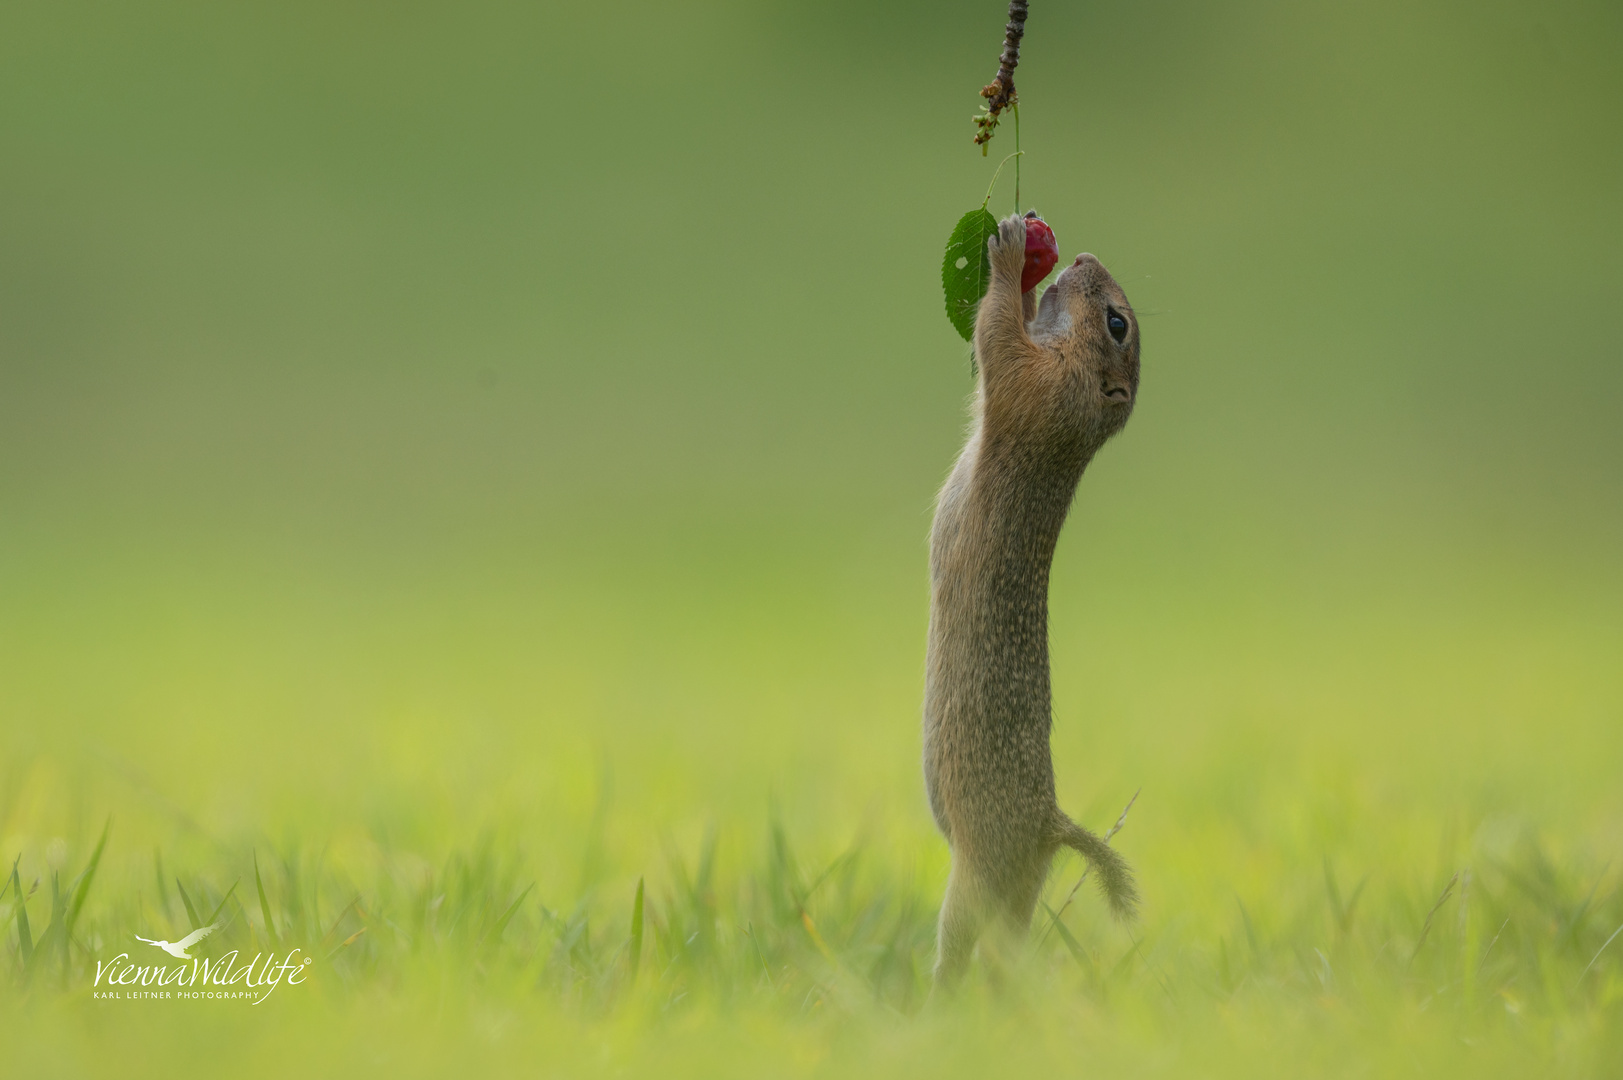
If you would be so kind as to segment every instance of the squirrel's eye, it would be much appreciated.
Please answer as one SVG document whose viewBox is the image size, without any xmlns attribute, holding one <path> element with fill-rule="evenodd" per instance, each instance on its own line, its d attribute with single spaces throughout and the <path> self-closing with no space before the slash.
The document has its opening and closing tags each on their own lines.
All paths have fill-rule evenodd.
<svg viewBox="0 0 1623 1080">
<path fill-rule="evenodd" d="M 1109 310 L 1107 317 L 1107 326 L 1111 336 L 1119 344 L 1124 342 L 1127 333 L 1128 325 L 1124 317 L 1113 310 Z"/>
</svg>

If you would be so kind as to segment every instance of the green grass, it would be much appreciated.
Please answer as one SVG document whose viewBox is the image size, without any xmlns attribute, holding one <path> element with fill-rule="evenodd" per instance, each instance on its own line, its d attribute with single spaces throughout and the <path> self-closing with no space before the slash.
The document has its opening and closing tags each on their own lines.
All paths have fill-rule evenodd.
<svg viewBox="0 0 1623 1080">
<path fill-rule="evenodd" d="M 454 1070 L 720 1075 L 1049 1074 L 1169 1075 L 1615 1075 L 1623 1046 L 1623 868 L 1618 861 L 1616 677 L 1602 661 L 1617 639 L 1573 600 L 1563 618 L 1477 618 L 1447 635 L 1388 595 L 1336 599 L 1336 630 L 1310 646 L 1277 605 L 1255 625 L 1228 614 L 1230 634 L 1196 633 L 1182 616 L 1098 623 L 1074 574 L 1056 579 L 1056 755 L 1065 805 L 1101 829 L 1143 788 L 1114 841 L 1136 865 L 1147 903 L 1139 924 L 1114 925 L 1087 883 L 1065 907 L 1082 867 L 1071 856 L 1058 860 L 1039 920 L 1028 950 L 999 986 L 980 969 L 953 1001 L 930 1001 L 928 974 L 947 857 L 918 793 L 913 604 L 873 589 L 870 577 L 804 595 L 790 573 L 771 595 L 688 600 L 699 633 L 664 677 L 655 664 L 589 735 L 533 721 L 521 684 L 475 680 L 493 661 L 477 649 L 428 685 L 461 685 L 489 711 L 486 746 L 448 712 L 424 715 L 381 699 L 353 708 L 352 742 L 315 724 L 260 736 L 224 770 L 203 729 L 145 750 L 109 731 L 88 757 L 35 732 L 6 775 L 0 833 L 21 861 L 1 898 L 0 1033 L 19 1071 L 85 1072 L 112 1060 L 135 1072 L 226 1057 L 247 1076 L 297 1068 L 435 1075 Z M 224 922 L 197 955 L 296 948 L 316 959 L 304 985 L 279 987 L 263 1005 L 93 1000 L 95 960 L 142 947 L 130 935 L 175 939 L 213 916 Z M 578 717 L 595 709 L 565 677 L 595 657 L 642 655 L 666 627 L 632 618 L 552 654 L 535 674 Z M 795 660 L 734 631 L 741 603 L 800 614 Z M 444 654 L 399 645 L 385 658 L 343 648 L 353 682 L 378 689 Z M 276 656 L 280 630 L 247 628 L 196 647 L 219 670 L 241 655 Z M 627 594 L 605 564 L 581 593 L 657 613 L 674 603 L 671 593 Z M 715 679 L 729 680 L 735 697 L 690 714 Z M 279 691 L 297 700 L 323 686 L 318 669 Z M 1068 535 L 1060 565 L 1076 565 L 1094 541 Z M 567 594 L 504 595 L 571 611 Z M 683 731 L 633 717 L 685 716 Z"/>
<path fill-rule="evenodd" d="M 238 1068 L 264 1076 L 311 1053 L 322 1058 L 316 1072 L 382 1066 L 413 1075 L 482 1064 L 593 1072 L 621 1068 L 701 1075 L 877 1075 L 903 1066 L 959 1075 L 1016 1068 L 1140 1075 L 1244 1075 L 1288 1069 L 1318 1075 L 1615 1075 L 1623 1010 L 1623 955 L 1611 951 L 1623 916 L 1618 869 L 1554 854 L 1534 836 L 1514 832 L 1442 852 L 1452 875 L 1410 864 L 1355 866 L 1326 855 L 1321 866 L 1262 869 L 1186 908 L 1153 903 L 1140 926 L 1112 927 L 1085 891 L 1053 935 L 1041 933 L 999 988 L 975 978 L 954 1001 L 928 1001 L 936 880 L 914 871 L 921 853 L 860 836 L 832 857 L 813 856 L 774 823 L 729 849 L 709 831 L 694 850 L 673 842 L 644 891 L 611 874 L 594 888 L 532 899 L 528 864 L 511 841 L 494 838 L 428 865 L 413 852 L 380 848 L 353 864 L 305 850 L 275 854 L 258 906 L 239 898 L 234 884 L 254 853 L 229 852 L 181 873 L 166 903 L 158 857 L 152 879 L 100 881 L 80 921 L 26 874 L 3 897 L 7 936 L 4 1018 L 10 1058 L 25 1074 L 99 1059 L 184 1061 L 235 1036 L 245 1040 Z M 271 949 L 279 938 L 318 958 L 310 982 L 278 988 L 262 1005 L 87 1001 L 95 960 L 134 946 L 130 934 L 184 936 L 202 908 L 217 908 L 224 927 L 196 949 L 200 957 Z M 1078 869 L 1066 862 L 1052 881 L 1048 903 L 1056 906 Z M 165 1049 L 203 1023 L 212 1031 L 196 1048 Z M 1153 851 L 1135 854 L 1150 881 L 1165 877 Z M 28 958 L 28 912 L 46 927 Z"/>
</svg>

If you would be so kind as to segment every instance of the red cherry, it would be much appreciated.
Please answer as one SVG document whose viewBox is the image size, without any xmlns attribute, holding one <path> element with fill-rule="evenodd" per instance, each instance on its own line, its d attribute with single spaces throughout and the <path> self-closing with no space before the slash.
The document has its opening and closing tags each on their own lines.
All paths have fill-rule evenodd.
<svg viewBox="0 0 1623 1080">
<path fill-rule="evenodd" d="M 1026 217 L 1025 260 L 1021 281 L 1022 292 L 1029 291 L 1042 281 L 1057 264 L 1059 260 L 1057 241 L 1051 227 L 1033 213 Z"/>
</svg>

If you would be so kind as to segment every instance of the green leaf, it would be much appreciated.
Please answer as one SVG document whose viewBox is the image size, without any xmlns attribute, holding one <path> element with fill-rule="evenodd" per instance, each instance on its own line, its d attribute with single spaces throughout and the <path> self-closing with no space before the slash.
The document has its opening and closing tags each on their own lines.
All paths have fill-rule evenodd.
<svg viewBox="0 0 1623 1080">
<path fill-rule="evenodd" d="M 997 231 L 998 222 L 983 206 L 962 216 L 947 243 L 942 266 L 942 279 L 947 315 L 955 328 L 966 341 L 973 340 L 976 310 L 989 285 L 991 271 L 987 243 Z"/>
</svg>

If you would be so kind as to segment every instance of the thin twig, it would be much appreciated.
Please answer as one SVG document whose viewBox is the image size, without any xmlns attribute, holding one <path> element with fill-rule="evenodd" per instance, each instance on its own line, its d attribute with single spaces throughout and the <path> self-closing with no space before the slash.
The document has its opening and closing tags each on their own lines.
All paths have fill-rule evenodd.
<svg viewBox="0 0 1623 1080">
<path fill-rule="evenodd" d="M 981 90 L 981 96 L 987 100 L 982 113 L 974 117 L 977 130 L 974 141 L 986 155 L 986 144 L 992 137 L 1002 110 L 1018 100 L 1012 75 L 1019 62 L 1019 51 L 1028 12 L 1028 0 L 1010 0 L 1009 21 L 1006 25 L 1004 46 L 995 79 Z"/>
</svg>

